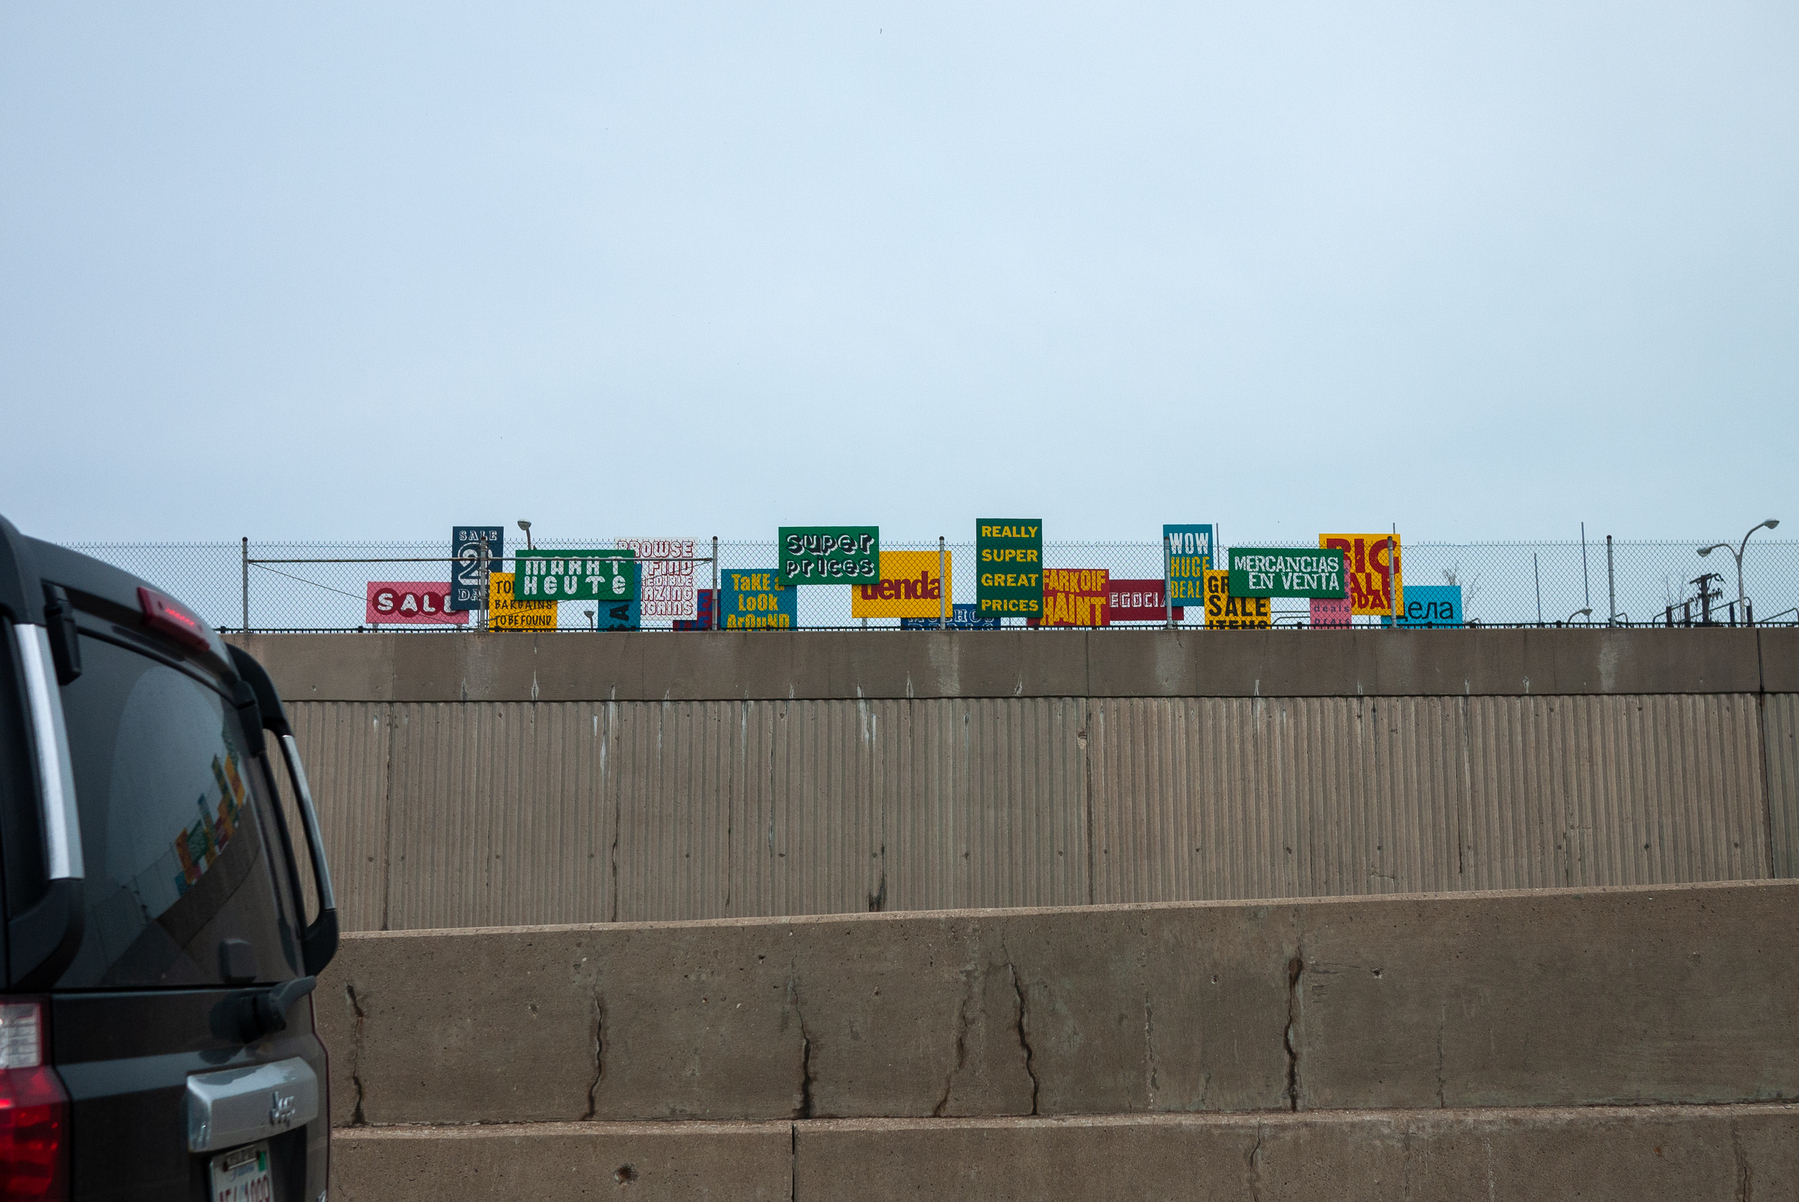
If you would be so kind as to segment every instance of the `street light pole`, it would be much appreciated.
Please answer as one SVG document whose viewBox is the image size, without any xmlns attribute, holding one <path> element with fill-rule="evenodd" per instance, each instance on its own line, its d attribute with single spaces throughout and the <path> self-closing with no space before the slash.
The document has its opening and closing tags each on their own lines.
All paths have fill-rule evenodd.
<svg viewBox="0 0 1799 1202">
<path fill-rule="evenodd" d="M 1727 543 L 1715 544 L 1698 549 L 1697 553 L 1702 557 L 1707 556 L 1713 551 L 1723 549 L 1731 551 L 1735 559 L 1739 586 L 1737 605 L 1737 612 L 1740 618 L 1747 623 L 1747 616 L 1742 565 L 1747 542 L 1754 533 L 1762 528 L 1775 529 L 1779 524 L 1778 519 L 1769 519 L 1751 528 L 1743 537 L 1739 546 L 1733 548 Z"/>
</svg>

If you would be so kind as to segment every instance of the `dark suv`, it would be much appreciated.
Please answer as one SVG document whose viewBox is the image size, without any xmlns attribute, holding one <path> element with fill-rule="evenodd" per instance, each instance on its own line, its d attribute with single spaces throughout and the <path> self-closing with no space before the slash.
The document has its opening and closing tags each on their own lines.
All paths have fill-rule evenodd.
<svg viewBox="0 0 1799 1202">
<path fill-rule="evenodd" d="M 285 714 L 265 671 L 179 602 L 112 566 L 32 538 L 0 519 L 0 961 L 0 1198 L 216 1200 L 220 1202 L 324 1202 L 329 1156 L 325 1051 L 313 1030 L 311 990 L 338 945 L 336 912 L 313 808 Z M 311 880 L 300 877 L 296 848 L 310 860 Z M 283 801 L 276 764 L 290 786 Z"/>
</svg>

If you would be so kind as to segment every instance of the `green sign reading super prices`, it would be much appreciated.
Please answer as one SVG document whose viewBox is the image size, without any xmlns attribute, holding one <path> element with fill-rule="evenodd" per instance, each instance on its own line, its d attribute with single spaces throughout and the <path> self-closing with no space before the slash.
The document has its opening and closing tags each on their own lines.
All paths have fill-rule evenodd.
<svg viewBox="0 0 1799 1202">
<path fill-rule="evenodd" d="M 1233 597 L 1341 598 L 1346 595 L 1344 551 L 1302 547 L 1298 548 L 1232 548 L 1229 553 L 1229 595 Z"/>
<path fill-rule="evenodd" d="M 825 584 L 878 584 L 880 579 L 879 531 L 877 526 L 779 527 L 779 575 L 790 585 Z"/>
<path fill-rule="evenodd" d="M 537 550 L 516 552 L 514 600 L 555 601 L 625 601 L 637 595 L 639 566 L 632 550 L 595 549 L 591 550 Z"/>
</svg>

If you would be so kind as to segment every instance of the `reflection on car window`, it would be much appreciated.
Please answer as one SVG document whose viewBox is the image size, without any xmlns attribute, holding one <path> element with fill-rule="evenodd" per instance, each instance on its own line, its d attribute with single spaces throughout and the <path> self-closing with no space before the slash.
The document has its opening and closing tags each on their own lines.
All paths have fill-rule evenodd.
<svg viewBox="0 0 1799 1202">
<path fill-rule="evenodd" d="M 219 943 L 228 938 L 245 940 L 255 948 L 259 979 L 283 979 L 295 971 L 294 941 L 277 906 L 268 857 L 276 842 L 264 838 L 262 785 L 249 762 L 234 713 L 217 692 L 182 672 L 103 640 L 82 636 L 83 675 L 63 689 L 88 875 L 84 890 L 88 924 L 79 954 L 60 984 L 64 987 L 220 984 Z"/>
</svg>

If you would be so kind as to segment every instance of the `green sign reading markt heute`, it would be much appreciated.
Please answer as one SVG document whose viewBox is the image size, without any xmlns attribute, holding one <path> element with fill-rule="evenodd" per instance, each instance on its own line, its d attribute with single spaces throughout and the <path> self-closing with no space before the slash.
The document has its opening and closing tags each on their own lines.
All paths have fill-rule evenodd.
<svg viewBox="0 0 1799 1202">
<path fill-rule="evenodd" d="M 637 594 L 639 568 L 633 550 L 531 550 L 517 552 L 513 594 L 515 600 L 552 601 L 627 601 Z"/>
<path fill-rule="evenodd" d="M 1232 548 L 1229 553 L 1229 595 L 1233 597 L 1342 598 L 1346 595 L 1344 551 L 1302 547 L 1298 548 Z"/>
</svg>

